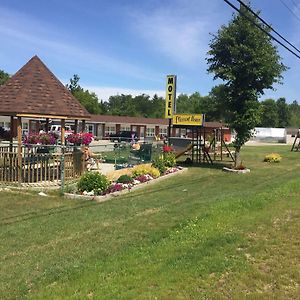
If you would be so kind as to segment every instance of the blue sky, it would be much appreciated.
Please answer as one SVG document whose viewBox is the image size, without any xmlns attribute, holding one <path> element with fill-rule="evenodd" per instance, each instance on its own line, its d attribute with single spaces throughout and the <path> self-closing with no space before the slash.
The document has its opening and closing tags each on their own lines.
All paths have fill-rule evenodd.
<svg viewBox="0 0 300 300">
<path fill-rule="evenodd" d="M 105 100 L 110 96 L 118 93 L 149 94 L 157 93 L 164 96 L 166 74 L 176 74 L 178 78 L 177 91 L 190 94 L 197 91 L 205 96 L 217 82 L 212 80 L 212 75 L 207 74 L 206 55 L 211 37 L 210 33 L 216 33 L 221 24 L 227 24 L 232 16 L 233 10 L 223 0 L 135 0 L 85 0 L 25 0 L 0 0 L 0 68 L 12 75 L 33 56 L 37 54 L 63 83 L 67 83 L 74 74 L 79 74 L 81 86 L 96 92 L 100 98 Z M 261 10 L 261 16 L 291 42 L 300 48 L 300 1 L 298 7 L 294 6 L 299 0 L 252 0 L 252 7 L 256 10 Z M 283 85 L 276 86 L 276 91 L 267 91 L 263 98 L 270 97 L 276 98 L 285 97 L 289 103 L 296 99 L 300 104 L 299 83 L 300 60 L 294 57 L 280 46 L 277 46 L 284 62 L 290 69 L 285 73 Z M 298 19 L 283 5 L 282 1 L 293 10 Z M 237 0 L 230 0 L 237 6 Z"/>
</svg>

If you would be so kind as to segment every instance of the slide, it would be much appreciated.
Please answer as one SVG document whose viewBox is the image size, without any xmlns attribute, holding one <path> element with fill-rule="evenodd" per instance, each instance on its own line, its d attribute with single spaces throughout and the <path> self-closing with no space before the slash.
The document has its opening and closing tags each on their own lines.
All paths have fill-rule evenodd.
<svg viewBox="0 0 300 300">
<path fill-rule="evenodd" d="M 185 154 L 185 152 L 186 152 L 192 149 L 193 145 L 191 144 L 190 143 L 187 147 L 182 150 L 179 150 L 181 151 L 175 153 L 175 157 L 176 159 Z"/>
</svg>

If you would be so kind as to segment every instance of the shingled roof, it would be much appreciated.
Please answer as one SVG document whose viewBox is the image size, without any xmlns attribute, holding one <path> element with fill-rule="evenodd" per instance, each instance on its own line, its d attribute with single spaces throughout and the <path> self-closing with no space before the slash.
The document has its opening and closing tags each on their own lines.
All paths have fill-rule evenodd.
<svg viewBox="0 0 300 300">
<path fill-rule="evenodd" d="M 90 115 L 86 110 L 79 102 L 55 76 L 39 58 L 38 56 L 34 56 L 14 75 L 7 81 L 4 85 L 0 86 L 0 115 L 15 116 L 28 116 L 76 119 L 89 119 Z"/>
</svg>

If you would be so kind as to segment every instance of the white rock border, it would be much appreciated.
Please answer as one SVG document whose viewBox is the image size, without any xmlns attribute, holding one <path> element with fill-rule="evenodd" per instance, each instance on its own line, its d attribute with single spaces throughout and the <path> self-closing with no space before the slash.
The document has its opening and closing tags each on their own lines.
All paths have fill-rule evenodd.
<svg viewBox="0 0 300 300">
<path fill-rule="evenodd" d="M 183 168 L 183 169 L 176 171 L 177 172 L 166 174 L 168 175 L 161 176 L 157 178 L 134 186 L 130 189 L 126 189 L 112 193 L 104 195 L 94 196 L 83 195 L 68 193 L 64 193 L 64 197 L 71 199 L 89 200 L 92 201 L 100 202 L 104 202 L 111 199 L 131 192 L 145 187 L 154 184 L 158 182 L 176 175 L 181 174 L 187 171 L 189 169 L 187 168 Z"/>
<path fill-rule="evenodd" d="M 241 174 L 249 173 L 250 171 L 250 169 L 246 169 L 240 170 L 232 169 L 227 167 L 223 167 L 223 171 L 227 172 L 231 172 Z"/>
</svg>

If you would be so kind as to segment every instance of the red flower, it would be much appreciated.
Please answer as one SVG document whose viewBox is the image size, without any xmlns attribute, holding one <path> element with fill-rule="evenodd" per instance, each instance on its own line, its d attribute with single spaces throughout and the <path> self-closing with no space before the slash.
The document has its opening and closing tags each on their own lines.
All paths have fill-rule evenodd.
<svg viewBox="0 0 300 300">
<path fill-rule="evenodd" d="M 172 146 L 164 145 L 163 148 L 163 152 L 166 153 L 173 152 L 173 150 Z"/>
</svg>

